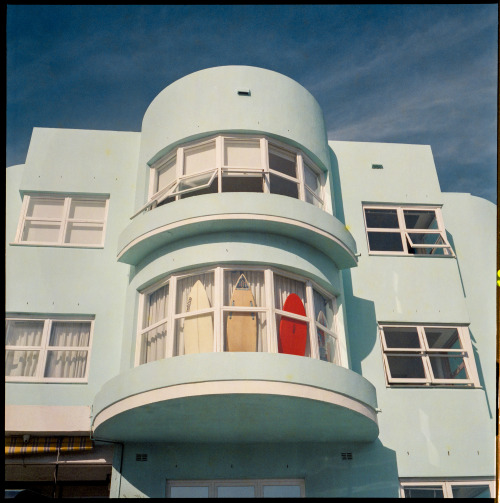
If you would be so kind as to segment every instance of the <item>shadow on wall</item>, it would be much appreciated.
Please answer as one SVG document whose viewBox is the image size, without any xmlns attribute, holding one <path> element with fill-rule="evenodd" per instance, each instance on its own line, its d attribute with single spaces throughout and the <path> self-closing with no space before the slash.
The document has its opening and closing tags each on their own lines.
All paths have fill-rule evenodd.
<svg viewBox="0 0 500 503">
<path fill-rule="evenodd" d="M 339 171 L 338 160 L 335 154 L 331 148 L 329 148 L 330 155 L 331 171 L 331 175 L 330 189 L 332 194 L 334 198 L 335 210 L 336 217 L 345 225 L 345 217 L 343 208 L 343 204 L 341 186 Z"/>
<path fill-rule="evenodd" d="M 125 450 L 120 497 L 165 497 L 167 480 L 223 480 L 304 479 L 306 497 L 398 497 L 398 471 L 395 451 L 385 447 L 377 440 L 367 444 L 301 443 L 192 444 L 127 444 Z M 137 453 L 147 454 L 147 462 L 137 461 Z"/>
</svg>

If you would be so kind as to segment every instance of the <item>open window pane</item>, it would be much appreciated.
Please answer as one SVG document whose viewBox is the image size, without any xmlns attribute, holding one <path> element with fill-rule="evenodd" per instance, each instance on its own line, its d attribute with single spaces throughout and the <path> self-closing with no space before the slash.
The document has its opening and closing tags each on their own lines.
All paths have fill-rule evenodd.
<svg viewBox="0 0 500 503">
<path fill-rule="evenodd" d="M 64 203 L 64 198 L 44 198 L 32 196 L 30 198 L 26 215 L 27 217 L 42 218 L 62 218 Z"/>
<path fill-rule="evenodd" d="M 434 210 L 404 210 L 404 214 L 405 224 L 407 229 L 438 229 L 436 214 Z"/>
<path fill-rule="evenodd" d="M 464 356 L 453 356 L 437 355 L 431 354 L 429 357 L 433 374 L 435 379 L 442 379 L 467 380 L 469 377 L 465 365 Z"/>
<path fill-rule="evenodd" d="M 414 356 L 410 355 L 406 356 L 387 355 L 387 359 L 390 371 L 390 374 L 393 379 L 425 379 L 425 372 L 422 359 L 420 356 Z"/>
<path fill-rule="evenodd" d="M 39 356 L 39 351 L 6 350 L 5 355 L 5 376 L 14 377 L 32 377 L 36 375 Z"/>
<path fill-rule="evenodd" d="M 104 221 L 104 217 L 106 202 L 104 199 L 100 200 L 81 200 L 73 199 L 70 204 L 69 219 L 94 220 L 99 220 Z"/>
<path fill-rule="evenodd" d="M 384 327 L 383 332 L 385 339 L 387 348 L 394 348 L 417 349 L 421 347 L 417 329 L 416 327 Z"/>
<path fill-rule="evenodd" d="M 392 228 L 396 229 L 399 228 L 399 223 L 396 209 L 365 209 L 366 223 L 367 228 Z"/>
<path fill-rule="evenodd" d="M 463 485 L 452 485 L 452 490 L 453 498 L 491 498 L 490 490 L 488 485 L 469 485 L 471 486 Z"/>
<path fill-rule="evenodd" d="M 199 146 L 184 149 L 184 174 L 189 175 L 212 169 L 215 169 L 216 165 L 215 142 L 210 142 L 210 143 Z"/>
<path fill-rule="evenodd" d="M 22 237 L 22 241 L 42 243 L 57 243 L 59 240 L 59 233 L 61 224 L 56 222 L 48 222 L 26 221 L 24 227 Z"/>
<path fill-rule="evenodd" d="M 85 376 L 88 352 L 86 351 L 78 351 L 67 350 L 63 351 L 48 351 L 44 377 L 76 378 L 84 378 Z"/>
<path fill-rule="evenodd" d="M 405 498 L 444 498 L 444 494 L 443 489 L 441 485 L 437 486 L 425 486 L 405 487 L 404 490 Z"/>
<path fill-rule="evenodd" d="M 5 344 L 8 346 L 40 346 L 42 338 L 44 323 L 43 321 L 18 320 L 6 320 L 6 335 Z"/>
<path fill-rule="evenodd" d="M 427 328 L 424 329 L 428 344 L 430 349 L 462 349 L 462 347 L 459 336 L 458 329 L 453 327 L 449 328 Z"/>
<path fill-rule="evenodd" d="M 69 222 L 67 226 L 65 239 L 64 242 L 67 243 L 85 245 L 98 245 L 102 243 L 103 225 L 99 224 L 81 223 Z"/>
<path fill-rule="evenodd" d="M 404 250 L 400 232 L 368 232 L 368 238 L 370 251 L 386 251 L 403 252 Z"/>
<path fill-rule="evenodd" d="M 235 139 L 226 139 L 224 142 L 224 166 L 236 167 L 261 168 L 261 162 L 260 141 L 257 139 L 239 140 Z"/>
<path fill-rule="evenodd" d="M 411 242 L 408 242 L 409 253 L 416 254 L 444 254 L 446 249 L 438 245 L 444 245 L 445 243 L 440 233 L 430 233 L 408 233 Z"/>
</svg>

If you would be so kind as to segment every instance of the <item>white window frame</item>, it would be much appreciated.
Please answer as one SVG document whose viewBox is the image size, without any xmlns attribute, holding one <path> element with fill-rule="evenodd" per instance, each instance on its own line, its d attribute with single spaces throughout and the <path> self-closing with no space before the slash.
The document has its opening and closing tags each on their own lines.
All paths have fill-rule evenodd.
<svg viewBox="0 0 500 503">
<path fill-rule="evenodd" d="M 167 199 L 179 200 L 183 194 L 200 190 L 211 186 L 215 178 L 219 179 L 216 192 L 222 193 L 222 177 L 238 176 L 263 177 L 263 193 L 271 193 L 270 176 L 272 174 L 296 183 L 298 187 L 298 199 L 306 202 L 306 192 L 310 194 L 318 204 L 310 203 L 326 211 L 326 175 L 306 154 L 299 149 L 264 135 L 227 134 L 213 136 L 183 144 L 168 152 L 150 165 L 150 177 L 148 196 L 148 202 L 137 211 L 131 218 L 132 219 L 144 211 L 153 209 Z M 226 140 L 233 141 L 255 140 L 259 142 L 261 155 L 260 166 L 246 167 L 234 167 L 224 164 L 224 146 Z M 192 175 L 184 175 L 184 150 L 204 145 L 215 141 L 215 166 L 203 172 Z M 297 177 L 292 177 L 269 168 L 269 148 L 274 148 L 283 150 L 296 158 L 296 165 Z M 176 160 L 175 167 L 176 175 L 175 180 L 157 191 L 159 171 L 175 156 Z M 176 191 L 177 187 L 184 181 L 192 177 L 211 173 L 211 177 L 206 182 L 195 187 Z M 310 189 L 305 182 L 304 167 L 305 163 L 318 178 L 320 189 L 319 195 Z"/>
<path fill-rule="evenodd" d="M 408 385 L 431 386 L 441 385 L 450 387 L 479 387 L 480 385 L 476 367 L 474 360 L 474 355 L 470 337 L 469 331 L 467 326 L 427 324 L 427 325 L 384 323 L 380 322 L 378 326 L 381 341 L 382 355 L 387 385 Z M 444 354 L 451 355 L 455 354 L 463 357 L 464 364 L 468 379 L 462 379 L 458 380 L 450 379 L 442 379 L 434 377 L 430 357 L 435 354 Z M 400 378 L 392 377 L 387 356 L 419 357 L 422 360 L 425 376 L 424 378 Z M 424 330 L 427 329 L 456 329 L 463 349 L 436 349 L 429 348 Z M 389 348 L 386 343 L 384 332 L 384 328 L 416 328 L 420 346 L 419 348 Z"/>
<path fill-rule="evenodd" d="M 21 213 L 14 244 L 33 246 L 38 246 L 92 248 L 100 248 L 104 247 L 109 204 L 109 196 L 87 195 L 70 195 L 55 193 L 25 193 L 23 199 Z M 72 223 L 97 224 L 102 226 L 102 233 L 101 242 L 96 244 L 72 243 L 65 243 L 64 241 L 66 234 L 67 226 Z M 59 223 L 59 231 L 58 240 L 53 242 L 27 241 L 22 240 L 25 224 L 31 221 L 50 222 Z M 59 200 L 64 199 L 62 214 L 61 218 L 50 218 L 28 217 L 27 214 L 31 198 Z M 80 219 L 70 218 L 69 214 L 72 201 L 105 201 L 104 212 L 104 218 L 99 220 L 89 219 Z"/>
<path fill-rule="evenodd" d="M 5 345 L 5 351 L 9 350 L 16 351 L 39 351 L 39 356 L 37 364 L 36 376 L 5 376 L 6 382 L 55 383 L 87 383 L 89 374 L 94 327 L 94 322 L 95 318 L 92 316 L 78 316 L 68 317 L 64 316 L 42 317 L 31 315 L 6 315 L 6 321 L 39 321 L 44 323 L 40 346 L 29 346 Z M 46 377 L 44 375 L 47 359 L 47 355 L 49 351 L 87 351 L 87 358 L 85 374 L 82 378 Z M 90 323 L 90 328 L 89 341 L 88 346 L 49 346 L 50 336 L 53 322 L 63 322 Z"/>
<path fill-rule="evenodd" d="M 295 486 L 300 488 L 300 497 L 305 498 L 305 481 L 301 479 L 229 479 L 215 480 L 211 479 L 207 480 L 174 480 L 166 479 L 166 497 L 171 498 L 171 487 L 208 487 L 208 498 L 217 498 L 217 487 L 226 487 L 253 486 L 255 490 L 255 498 L 262 498 L 264 493 L 264 486 Z"/>
<path fill-rule="evenodd" d="M 404 479 L 400 479 L 400 497 L 405 498 L 404 489 L 410 487 L 420 487 L 439 486 L 443 490 L 444 498 L 453 498 L 453 494 L 452 490 L 453 486 L 488 486 L 490 491 L 490 497 L 495 498 L 495 481 L 492 479 L 444 479 L 437 480 L 433 479 L 414 479 L 406 478 Z"/>
<path fill-rule="evenodd" d="M 175 335 L 176 321 L 186 317 L 186 312 L 175 313 L 177 290 L 177 282 L 185 277 L 214 272 L 214 297 L 210 308 L 188 313 L 191 316 L 205 314 L 212 314 L 214 321 L 214 352 L 224 352 L 224 313 L 230 311 L 263 313 L 266 317 L 267 327 L 265 336 L 267 352 L 272 353 L 278 353 L 276 316 L 284 316 L 304 321 L 308 324 L 308 339 L 310 346 L 309 358 L 320 359 L 316 332 L 318 327 L 329 336 L 335 338 L 335 360 L 332 364 L 347 367 L 347 357 L 344 344 L 345 334 L 339 329 L 338 314 L 338 308 L 336 297 L 308 279 L 290 272 L 271 267 L 234 264 L 228 265 L 194 269 L 167 276 L 158 282 L 138 292 L 139 296 L 135 360 L 133 365 L 137 366 L 141 364 L 141 340 L 143 333 L 153 329 L 157 325 L 165 324 L 165 319 L 146 328 L 142 328 L 144 317 L 147 311 L 147 299 L 150 294 L 169 283 L 169 295 L 167 315 L 166 353 L 163 358 L 174 357 Z M 260 271 L 264 273 L 264 306 L 246 307 L 230 306 L 224 305 L 224 272 L 229 271 Z M 305 283 L 306 303 L 306 317 L 280 310 L 275 306 L 274 289 L 274 274 Z M 314 289 L 331 304 L 333 314 L 332 327 L 328 328 L 318 323 L 314 314 L 313 291 Z"/>
<path fill-rule="evenodd" d="M 422 257 L 437 256 L 441 257 L 446 256 L 451 257 L 455 257 L 453 250 L 447 239 L 441 208 L 437 206 L 403 205 L 363 204 L 362 208 L 365 227 L 365 231 L 368 250 L 369 255 L 401 255 Z M 377 232 L 384 233 L 399 234 L 401 238 L 403 251 L 383 251 L 370 249 L 369 232 L 373 233 Z M 406 224 L 404 216 L 404 211 L 434 211 L 438 228 L 436 229 L 416 229 L 406 228 Z M 366 211 L 371 209 L 380 210 L 397 210 L 398 228 L 367 227 Z M 409 234 L 438 234 L 443 243 L 431 245 L 413 244 Z M 413 249 L 425 249 L 432 248 L 431 253 L 419 254 L 409 252 L 408 241 Z M 435 255 L 435 251 L 442 248 L 444 255 Z"/>
</svg>

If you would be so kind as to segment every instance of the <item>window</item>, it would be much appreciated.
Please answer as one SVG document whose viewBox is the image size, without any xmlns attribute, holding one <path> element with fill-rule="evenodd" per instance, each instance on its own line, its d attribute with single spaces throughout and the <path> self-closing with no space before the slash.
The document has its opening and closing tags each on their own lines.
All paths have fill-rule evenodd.
<svg viewBox="0 0 500 503">
<path fill-rule="evenodd" d="M 370 254 L 430 255 L 441 255 L 454 256 L 452 249 L 446 238 L 446 233 L 442 219 L 440 208 L 411 206 L 407 207 L 391 206 L 364 206 L 365 223 L 369 250 Z"/>
<path fill-rule="evenodd" d="M 6 317 L 5 346 L 5 371 L 6 381 L 49 382 L 86 382 L 88 375 L 88 366 L 93 327 L 93 319 L 69 318 L 55 318 L 51 319 L 31 317 Z"/>
<path fill-rule="evenodd" d="M 305 201 L 320 208 L 324 209 L 324 198 L 325 176 L 303 152 L 283 143 L 263 137 L 250 137 L 243 135 L 230 135 L 211 138 L 186 144 L 170 152 L 151 165 L 149 200 L 132 218 L 145 210 L 180 199 L 202 194 L 222 192 L 254 192 L 279 194 Z"/>
<path fill-rule="evenodd" d="M 479 385 L 474 364 L 474 359 L 467 327 L 441 326 L 410 326 L 382 325 L 380 329 L 387 382 L 391 384 L 436 385 Z"/>
<path fill-rule="evenodd" d="M 240 480 L 181 480 L 177 481 L 167 480 L 167 497 L 172 498 L 190 498 L 194 497 L 203 498 L 252 498 L 281 497 L 286 498 L 301 497 L 305 497 L 305 488 L 304 481 L 295 479 L 259 480 L 244 479 Z"/>
<path fill-rule="evenodd" d="M 61 195 L 24 195 L 23 206 L 20 223 L 15 242 L 20 244 L 64 246 L 103 247 L 105 226 L 108 204 L 108 199 L 103 197 L 73 197 Z"/>
<path fill-rule="evenodd" d="M 417 480 L 413 481 L 409 480 L 401 481 L 400 488 L 401 497 L 408 498 L 494 498 L 494 481 L 473 479 L 467 480 L 462 480 L 451 481 Z"/>
<path fill-rule="evenodd" d="M 337 324 L 337 308 L 335 298 L 307 279 L 269 268 L 226 266 L 171 275 L 142 292 L 140 296 L 138 331 L 136 354 L 136 365 L 142 364 L 168 357 L 193 353 L 229 351 L 234 352 L 282 352 L 315 358 L 339 365 L 345 360 L 341 357 Z M 286 331 L 286 322 L 301 332 L 302 346 L 294 352 L 280 345 Z M 290 296 L 298 298 L 300 309 L 293 311 L 285 304 Z"/>
</svg>

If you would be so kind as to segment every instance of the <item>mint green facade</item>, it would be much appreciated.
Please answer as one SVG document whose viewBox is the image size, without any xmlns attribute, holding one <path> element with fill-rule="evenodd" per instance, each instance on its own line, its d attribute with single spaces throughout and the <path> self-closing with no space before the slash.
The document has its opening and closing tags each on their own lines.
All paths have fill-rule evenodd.
<svg viewBox="0 0 500 503">
<path fill-rule="evenodd" d="M 35 128 L 25 164 L 7 168 L 6 269 L 6 316 L 95 316 L 87 382 L 6 382 L 6 406 L 89 407 L 88 430 L 96 445 L 114 445 L 110 497 L 166 497 L 168 481 L 293 479 L 303 481 L 306 497 L 399 497 L 401 479 L 430 480 L 491 481 L 495 474 L 495 205 L 469 194 L 441 192 L 430 146 L 334 141 L 328 141 L 322 111 L 313 96 L 299 84 L 275 72 L 252 67 L 232 66 L 207 69 L 184 77 L 163 89 L 145 112 L 141 133 Z M 139 365 L 138 331 L 142 330 L 144 292 L 159 282 L 200 269 L 210 271 L 234 265 L 239 271 L 251 266 L 299 278 L 335 300 L 341 362 L 337 364 L 311 357 L 280 354 L 277 349 L 250 353 L 222 351 L 168 357 Z M 184 197 L 133 216 L 150 199 L 151 166 L 163 156 L 194 140 L 233 134 L 276 140 L 305 154 L 325 178 L 323 209 L 303 200 L 274 193 L 226 192 Z M 477 380 L 472 386 L 394 386 L 387 382 L 379 324 L 468 326 Z M 18 241 L 23 196 L 28 195 L 97 195 L 110 198 L 103 247 L 33 245 Z M 362 205 L 439 207 L 453 256 L 370 254 Z M 15 415 L 6 419 L 6 435 L 69 435 L 70 431 L 54 423 L 52 430 L 33 419 L 31 429 L 15 429 Z M 137 461 L 137 455 L 147 454 L 147 462 Z"/>
</svg>

